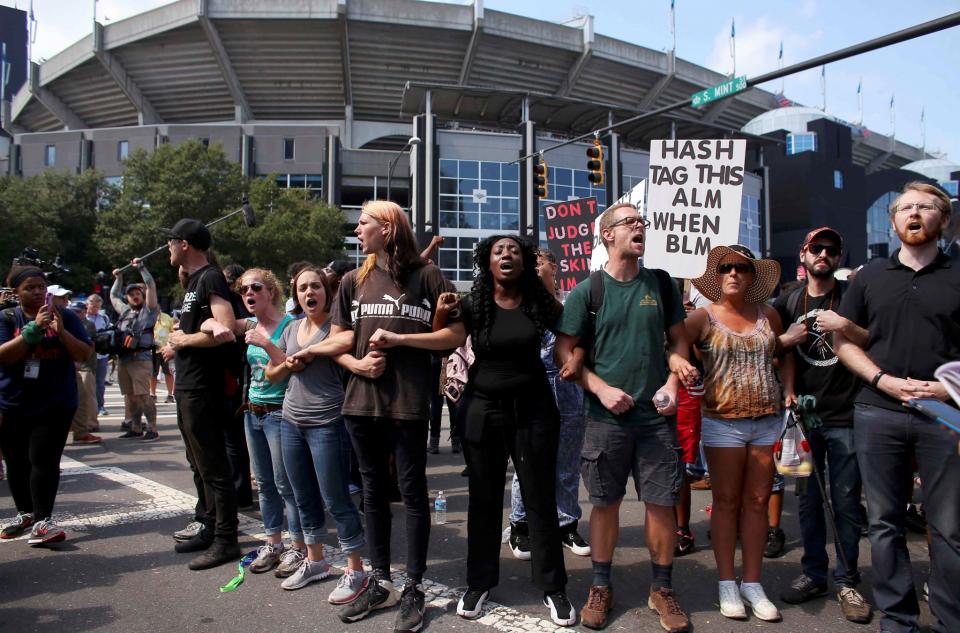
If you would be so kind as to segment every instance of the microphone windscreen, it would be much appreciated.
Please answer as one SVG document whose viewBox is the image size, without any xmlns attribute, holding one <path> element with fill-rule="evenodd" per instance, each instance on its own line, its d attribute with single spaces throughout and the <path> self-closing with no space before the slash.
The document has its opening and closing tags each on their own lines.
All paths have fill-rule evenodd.
<svg viewBox="0 0 960 633">
<path fill-rule="evenodd" d="M 247 226 L 252 228 L 257 226 L 257 221 L 256 216 L 252 207 L 249 203 L 245 203 L 242 207 L 242 213 L 244 221 Z"/>
</svg>

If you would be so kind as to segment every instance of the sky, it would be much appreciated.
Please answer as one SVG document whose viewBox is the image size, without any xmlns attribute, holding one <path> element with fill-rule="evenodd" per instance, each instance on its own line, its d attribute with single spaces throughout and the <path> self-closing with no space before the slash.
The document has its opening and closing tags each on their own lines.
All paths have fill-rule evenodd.
<svg viewBox="0 0 960 633">
<path fill-rule="evenodd" d="M 677 57 L 725 74 L 731 73 L 730 34 L 732 20 L 736 28 L 736 74 L 750 77 L 776 69 L 781 41 L 786 66 L 960 10 L 960 0 L 923 0 L 917 3 L 892 0 L 676 0 Z M 826 66 L 826 113 L 853 123 L 860 119 L 857 92 L 858 83 L 862 81 L 864 125 L 880 134 L 896 133 L 897 139 L 920 147 L 922 140 L 921 111 L 925 118 L 927 152 L 943 154 L 960 164 L 960 134 L 955 108 L 960 99 L 960 26 Z M 485 0 L 485 8 L 576 26 L 581 15 L 594 15 L 594 32 L 656 50 L 668 50 L 672 45 L 670 26 L 670 0 L 599 0 L 589 3 L 584 0 Z M 32 56 L 35 61 L 51 57 L 90 32 L 94 0 L 32 0 L 38 25 Z M 782 85 L 787 99 L 816 108 L 823 105 L 821 70 L 813 69 L 759 87 L 779 93 Z M 168 3 L 170 0 L 98 0 L 97 17 L 105 25 Z M 29 0 L 0 0 L 0 5 L 29 8 Z M 891 117 L 891 96 L 894 100 L 894 113 Z"/>
</svg>

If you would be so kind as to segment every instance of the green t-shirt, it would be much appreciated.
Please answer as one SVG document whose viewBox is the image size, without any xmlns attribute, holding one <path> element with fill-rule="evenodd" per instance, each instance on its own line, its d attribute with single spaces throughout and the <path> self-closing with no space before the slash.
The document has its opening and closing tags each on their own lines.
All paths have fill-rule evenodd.
<svg viewBox="0 0 960 633">
<path fill-rule="evenodd" d="M 270 359 L 265 349 L 249 344 L 246 351 L 247 360 L 251 371 L 248 395 L 249 401 L 257 405 L 282 404 L 287 386 L 288 379 L 272 384 L 266 379 L 265 370 Z M 284 316 L 269 339 L 276 346 L 285 328 L 295 320 L 289 315 Z M 255 323 L 257 318 L 252 317 L 248 320 Z"/>
<path fill-rule="evenodd" d="M 615 415 L 603 406 L 595 395 L 588 393 L 584 401 L 585 415 L 600 421 L 625 426 L 640 426 L 661 423 L 666 419 L 658 414 L 652 402 L 653 395 L 666 382 L 668 375 L 664 350 L 664 317 L 671 326 L 685 319 L 681 298 L 674 284 L 671 314 L 665 316 L 655 273 L 641 267 L 638 277 L 628 282 L 620 282 L 603 272 L 604 297 L 596 322 L 594 348 L 595 362 L 593 371 L 609 385 L 619 388 L 633 397 L 636 405 L 622 415 Z M 589 333 L 590 278 L 577 285 L 567 298 L 557 332 L 580 338 Z"/>
</svg>

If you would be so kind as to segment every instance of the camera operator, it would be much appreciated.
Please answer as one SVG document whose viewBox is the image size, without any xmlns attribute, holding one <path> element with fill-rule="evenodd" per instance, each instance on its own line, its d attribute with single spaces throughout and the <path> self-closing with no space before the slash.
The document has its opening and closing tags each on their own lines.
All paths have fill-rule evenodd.
<svg viewBox="0 0 960 633">
<path fill-rule="evenodd" d="M 35 266 L 14 264 L 7 278 L 7 285 L 13 288 L 21 305 L 0 311 L 0 413 L 4 419 L 0 431 L 0 447 L 7 460 L 10 490 L 18 511 L 17 519 L 0 532 L 2 539 L 16 538 L 31 527 L 30 545 L 43 545 L 64 540 L 66 533 L 51 520 L 60 477 L 59 463 L 78 401 L 75 362 L 85 361 L 94 351 L 81 321 L 71 311 L 54 307 L 52 302 L 45 303 L 47 287 L 43 271 Z"/>
</svg>

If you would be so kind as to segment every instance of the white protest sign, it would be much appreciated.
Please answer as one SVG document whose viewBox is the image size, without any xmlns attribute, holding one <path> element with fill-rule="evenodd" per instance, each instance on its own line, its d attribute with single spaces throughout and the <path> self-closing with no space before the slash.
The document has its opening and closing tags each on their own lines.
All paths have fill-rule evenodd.
<svg viewBox="0 0 960 633">
<path fill-rule="evenodd" d="M 651 223 L 647 231 L 644 267 L 665 269 L 672 277 L 691 278 L 700 276 L 704 271 L 708 252 L 716 245 L 732 245 L 738 243 L 746 143 L 745 139 L 716 139 L 712 140 L 651 140 L 649 175 L 650 187 L 647 200 L 647 218 Z"/>
<path fill-rule="evenodd" d="M 600 218 L 603 214 L 599 214 L 594 223 L 594 241 L 591 259 L 591 270 L 599 270 L 603 268 L 609 258 L 607 251 L 600 238 Z M 646 180 L 642 180 L 630 191 L 617 200 L 614 204 L 625 203 L 633 204 L 643 215 L 643 209 L 646 187 Z"/>
</svg>

